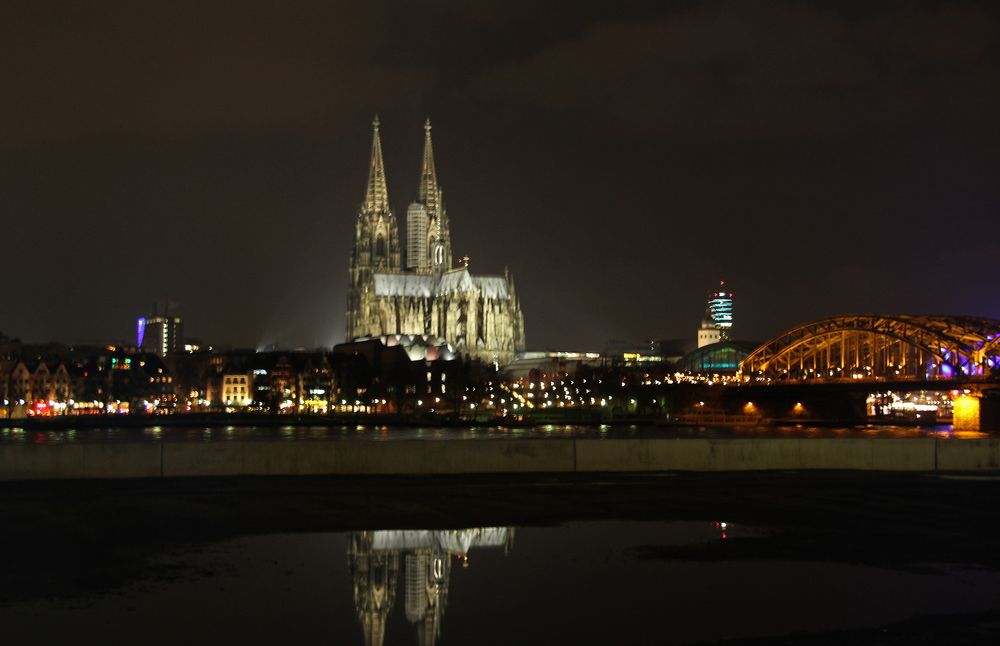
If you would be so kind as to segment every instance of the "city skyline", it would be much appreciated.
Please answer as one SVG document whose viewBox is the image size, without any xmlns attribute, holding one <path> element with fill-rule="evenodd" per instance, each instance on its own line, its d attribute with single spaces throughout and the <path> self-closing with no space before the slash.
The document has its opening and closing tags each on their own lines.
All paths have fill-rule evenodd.
<svg viewBox="0 0 1000 646">
<path fill-rule="evenodd" d="M 249 5 L 236 23 L 220 8 L 178 4 L 159 17 L 129 5 L 73 9 L 64 24 L 15 5 L 4 25 L 5 60 L 33 63 L 11 69 L 12 97 L 0 110 L 9 131 L 0 144 L 0 185 L 6 204 L 9 266 L 33 268 L 25 288 L 12 287 L 0 332 L 30 341 L 127 339 L 149 303 L 170 294 L 192 336 L 237 346 L 328 346 L 342 339 L 350 234 L 363 186 L 370 116 L 377 111 L 385 123 L 387 172 L 397 188 L 417 185 L 421 122 L 435 120 L 440 171 L 448 180 L 457 258 L 468 254 L 475 269 L 493 273 L 509 265 L 518 281 L 528 348 L 594 348 L 607 340 L 690 337 L 704 308 L 705 293 L 723 277 L 739 296 L 738 336 L 762 341 L 798 323 L 836 314 L 890 312 L 1000 316 L 990 294 L 995 273 L 1000 135 L 994 114 L 1000 111 L 997 12 L 989 3 L 766 3 L 749 10 L 728 2 L 628 3 L 564 12 L 550 6 L 528 19 L 516 3 L 385 10 L 347 7 L 266 10 Z M 940 228 L 957 220 L 976 235 L 939 236 Z M 264 39 L 275 19 L 285 21 L 282 35 Z"/>
<path fill-rule="evenodd" d="M 988 511 L 1000 492 L 1000 81 L 1000 3 L 996 0 L 507 0 L 60 2 L 5 0 L 0 11 L 0 240 L 0 519 L 0 618 L 7 643 L 276 644 L 823 644 L 993 643 L 1000 632 L 1000 522 Z"/>
</svg>

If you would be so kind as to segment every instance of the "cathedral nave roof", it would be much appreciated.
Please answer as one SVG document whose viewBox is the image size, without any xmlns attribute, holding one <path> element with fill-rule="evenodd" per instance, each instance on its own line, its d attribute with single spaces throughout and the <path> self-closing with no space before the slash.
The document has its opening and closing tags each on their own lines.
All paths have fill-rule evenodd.
<svg viewBox="0 0 1000 646">
<path fill-rule="evenodd" d="M 482 297 L 498 300 L 510 300 L 510 294 L 507 280 L 502 276 L 474 276 L 464 267 L 446 272 L 439 277 L 429 274 L 403 273 L 375 273 L 373 277 L 376 296 L 410 296 L 427 298 L 444 294 L 464 292 L 478 292 Z"/>
</svg>

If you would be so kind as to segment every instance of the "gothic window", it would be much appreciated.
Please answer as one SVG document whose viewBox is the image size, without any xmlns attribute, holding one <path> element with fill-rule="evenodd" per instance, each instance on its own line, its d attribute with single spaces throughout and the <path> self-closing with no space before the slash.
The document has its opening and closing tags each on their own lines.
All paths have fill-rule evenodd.
<svg viewBox="0 0 1000 646">
<path fill-rule="evenodd" d="M 485 303 L 480 300 L 479 306 L 477 309 L 477 337 L 480 342 L 485 342 L 486 331 L 484 317 Z"/>
<path fill-rule="evenodd" d="M 386 248 L 385 241 L 384 237 L 380 234 L 376 239 L 375 251 L 376 257 L 380 258 L 384 258 L 386 255 Z"/>
</svg>

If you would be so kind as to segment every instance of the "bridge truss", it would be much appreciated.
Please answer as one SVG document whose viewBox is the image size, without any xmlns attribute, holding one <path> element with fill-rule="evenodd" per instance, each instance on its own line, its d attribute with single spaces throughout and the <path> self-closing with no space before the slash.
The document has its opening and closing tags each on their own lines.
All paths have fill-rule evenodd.
<svg viewBox="0 0 1000 646">
<path fill-rule="evenodd" d="M 883 380 L 949 380 L 997 376 L 1000 371 L 1000 320 L 965 316 L 913 316 L 851 315 L 823 319 L 792 328 L 754 350 L 741 364 L 741 375 L 751 381 L 849 380 L 854 379 Z"/>
</svg>

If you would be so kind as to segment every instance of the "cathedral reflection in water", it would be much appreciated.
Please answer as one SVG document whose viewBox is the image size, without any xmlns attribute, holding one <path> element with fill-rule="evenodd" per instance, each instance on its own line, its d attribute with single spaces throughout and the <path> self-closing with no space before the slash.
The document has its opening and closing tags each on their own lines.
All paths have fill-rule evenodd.
<svg viewBox="0 0 1000 646">
<path fill-rule="evenodd" d="M 395 602 L 400 578 L 404 589 L 404 608 L 406 619 L 416 627 L 418 645 L 429 646 L 435 643 L 441 632 L 441 624 L 447 601 L 450 572 L 453 558 L 467 564 L 469 551 L 475 548 L 502 548 L 506 554 L 512 547 L 514 527 L 487 527 L 456 530 L 385 530 L 356 532 L 349 536 L 348 563 L 353 581 L 353 595 L 366 646 L 381 646 L 384 640 L 386 624 Z"/>
</svg>

